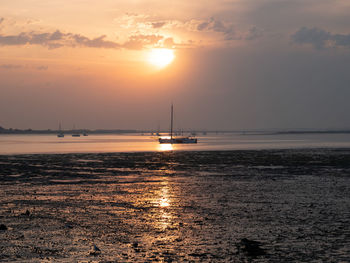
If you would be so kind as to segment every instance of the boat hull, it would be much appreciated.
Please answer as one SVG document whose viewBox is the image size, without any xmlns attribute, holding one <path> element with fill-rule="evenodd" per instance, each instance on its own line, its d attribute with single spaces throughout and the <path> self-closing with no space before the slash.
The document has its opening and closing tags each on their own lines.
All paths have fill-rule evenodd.
<svg viewBox="0 0 350 263">
<path fill-rule="evenodd" d="M 183 138 L 174 138 L 170 139 L 166 138 L 159 138 L 159 143 L 162 144 L 192 144 L 197 143 L 197 139 L 195 138 L 190 138 L 187 137 Z"/>
</svg>

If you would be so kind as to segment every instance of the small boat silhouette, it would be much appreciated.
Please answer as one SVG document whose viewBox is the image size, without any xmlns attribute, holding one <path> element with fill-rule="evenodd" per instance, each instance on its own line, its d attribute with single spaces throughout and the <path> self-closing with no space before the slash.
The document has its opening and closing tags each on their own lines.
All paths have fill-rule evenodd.
<svg viewBox="0 0 350 263">
<path fill-rule="evenodd" d="M 159 138 L 159 143 L 162 144 L 190 144 L 197 143 L 197 139 L 193 137 L 173 137 L 173 103 L 171 106 L 171 123 L 170 134 L 170 138 Z"/>
<path fill-rule="evenodd" d="M 58 132 L 57 137 L 61 138 L 64 137 L 63 131 L 61 129 L 61 123 L 59 123 L 59 128 Z"/>
</svg>

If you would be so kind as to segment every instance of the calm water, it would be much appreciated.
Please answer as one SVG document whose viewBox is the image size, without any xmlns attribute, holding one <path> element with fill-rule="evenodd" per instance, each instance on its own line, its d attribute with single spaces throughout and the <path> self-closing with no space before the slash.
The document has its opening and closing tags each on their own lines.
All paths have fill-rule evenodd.
<svg viewBox="0 0 350 263">
<path fill-rule="evenodd" d="M 203 136 L 198 136 L 199 143 L 191 145 L 160 145 L 155 137 L 148 135 L 140 135 L 136 134 L 126 135 L 90 135 L 86 137 L 72 137 L 68 134 L 63 138 L 59 138 L 53 135 L 0 135 L 0 154 L 18 154 L 41 153 L 83 153 L 92 152 L 96 153 L 101 152 L 135 152 L 177 150 L 185 151 L 228 150 L 242 150 L 265 149 L 315 148 L 326 148 L 328 147 L 337 148 L 341 147 L 350 148 L 350 134 L 301 134 L 267 135 L 221 134 L 210 134 Z"/>
</svg>

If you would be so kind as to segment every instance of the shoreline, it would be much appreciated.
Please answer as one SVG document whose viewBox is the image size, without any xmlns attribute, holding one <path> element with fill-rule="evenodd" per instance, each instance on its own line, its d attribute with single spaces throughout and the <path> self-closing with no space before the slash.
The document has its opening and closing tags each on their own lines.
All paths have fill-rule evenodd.
<svg viewBox="0 0 350 263">
<path fill-rule="evenodd" d="M 350 151 L 350 147 L 346 146 L 342 147 L 332 147 L 334 146 L 326 147 L 322 146 L 308 147 L 299 147 L 294 147 L 269 148 L 239 149 L 224 149 L 220 150 L 216 149 L 210 150 L 185 149 L 173 150 L 169 150 L 139 151 L 100 151 L 92 152 L 94 151 L 88 152 L 62 152 L 58 153 L 52 152 L 44 152 L 22 153 L 0 153 L 0 157 L 3 156 L 29 156 L 34 155 L 39 156 L 44 155 L 42 156 L 49 155 L 85 155 L 89 154 L 93 155 L 116 154 L 139 154 L 146 153 L 144 154 L 155 153 L 167 153 L 176 152 L 180 153 L 182 152 L 201 153 L 210 152 L 208 153 L 221 152 L 233 152 L 231 153 L 240 152 L 260 152 L 264 151 L 268 152 L 287 151 L 305 151 L 303 152 L 312 151 Z"/>
</svg>

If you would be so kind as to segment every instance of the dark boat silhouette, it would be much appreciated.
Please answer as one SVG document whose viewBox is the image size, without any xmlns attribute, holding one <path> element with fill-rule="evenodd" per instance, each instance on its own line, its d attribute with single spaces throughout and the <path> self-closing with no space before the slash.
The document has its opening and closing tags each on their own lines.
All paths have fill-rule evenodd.
<svg viewBox="0 0 350 263">
<path fill-rule="evenodd" d="M 171 106 L 171 123 L 170 134 L 170 138 L 160 138 L 158 139 L 160 144 L 190 144 L 197 143 L 197 139 L 189 136 L 187 137 L 173 137 L 173 103 Z"/>
</svg>

